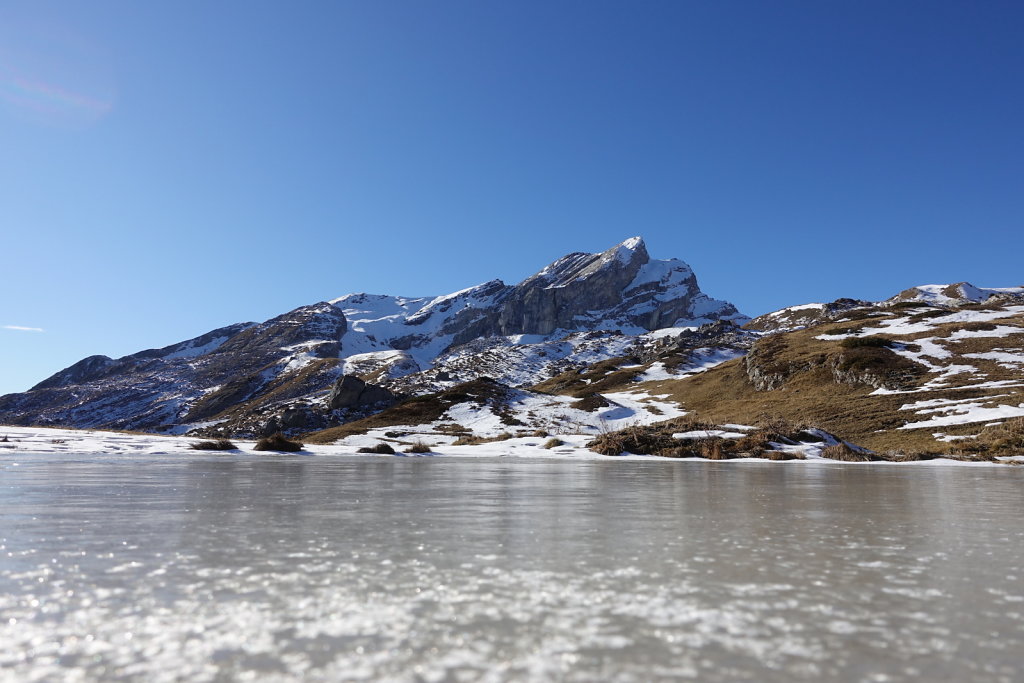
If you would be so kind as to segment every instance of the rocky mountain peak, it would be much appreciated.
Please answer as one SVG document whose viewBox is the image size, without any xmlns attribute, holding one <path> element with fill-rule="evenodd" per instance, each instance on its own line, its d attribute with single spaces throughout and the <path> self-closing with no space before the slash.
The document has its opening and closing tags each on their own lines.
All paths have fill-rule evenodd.
<svg viewBox="0 0 1024 683">
<path fill-rule="evenodd" d="M 623 276 L 615 279 L 623 279 L 627 274 L 631 280 L 639 268 L 651 260 L 642 237 L 633 237 L 600 253 L 591 253 L 575 252 L 560 258 L 518 285 L 522 289 L 541 287 L 548 289 L 555 289 L 569 286 L 574 283 L 581 283 L 601 274 L 611 271 Z"/>
<path fill-rule="evenodd" d="M 0 419 L 125 428 L 167 429 L 214 420 L 230 420 L 235 427 L 258 432 L 268 415 L 294 408 L 305 415 L 310 404 L 337 411 L 343 400 L 330 398 L 330 388 L 350 374 L 374 386 L 402 380 L 401 393 L 416 393 L 432 383 L 451 383 L 450 375 L 473 380 L 484 366 L 500 370 L 503 376 L 537 380 L 560 368 L 581 344 L 590 360 L 620 355 L 648 331 L 743 318 L 730 303 L 713 299 L 701 292 L 692 269 L 680 260 L 652 260 L 642 237 L 632 237 L 598 253 L 569 253 L 514 286 L 495 280 L 437 297 L 405 297 L 360 293 L 301 307 L 261 323 L 243 323 L 215 330 L 195 339 L 117 359 L 96 355 L 67 368 L 27 393 L 0 399 Z M 322 412 L 320 420 L 339 419 Z M 349 379 L 346 390 L 357 384 Z"/>
</svg>

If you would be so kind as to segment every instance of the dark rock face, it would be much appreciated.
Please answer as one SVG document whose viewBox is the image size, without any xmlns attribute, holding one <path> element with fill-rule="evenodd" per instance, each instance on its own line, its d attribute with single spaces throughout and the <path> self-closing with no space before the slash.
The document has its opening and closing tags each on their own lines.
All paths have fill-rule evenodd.
<svg viewBox="0 0 1024 683">
<path fill-rule="evenodd" d="M 346 325 L 344 313 L 327 303 L 304 306 L 260 324 L 243 323 L 214 330 L 202 336 L 161 349 L 149 350 L 114 360 L 101 356 L 89 357 L 47 379 L 28 392 L 0 397 L 0 421 L 21 424 L 46 424 L 66 426 L 158 430 L 181 422 L 211 419 L 270 389 L 282 391 L 282 399 L 290 396 L 281 389 L 283 375 L 301 374 L 306 366 L 300 361 L 296 370 L 288 369 L 289 361 L 337 357 Z"/>
<path fill-rule="evenodd" d="M 29 390 L 48 389 L 81 384 L 111 376 L 139 370 L 147 366 L 150 361 L 199 356 L 213 350 L 220 344 L 242 331 L 254 325 L 254 323 L 239 323 L 214 330 L 198 337 L 159 349 L 146 350 L 115 360 L 102 355 L 91 356 L 57 373 L 36 385 Z"/>
<path fill-rule="evenodd" d="M 112 366 L 117 366 L 117 362 L 107 356 L 99 355 L 92 355 L 57 373 L 32 387 L 30 391 L 55 388 L 71 384 L 77 384 L 101 378 L 111 370 Z"/>
<path fill-rule="evenodd" d="M 321 303 L 300 307 L 287 313 L 246 329 L 230 338 L 210 354 L 207 371 L 222 377 L 237 376 L 240 371 L 260 369 L 282 357 L 284 350 L 307 353 L 314 357 L 323 358 L 337 357 L 340 351 L 341 339 L 347 328 L 344 314 L 330 303 Z"/>
<path fill-rule="evenodd" d="M 650 260 L 642 240 L 631 250 L 618 246 L 600 254 L 574 253 L 560 259 L 514 288 L 505 301 L 497 321 L 497 332 L 502 335 L 519 334 L 549 334 L 557 329 L 570 329 L 576 325 L 575 317 L 590 311 L 606 310 L 622 303 L 625 288 L 633 281 L 641 267 Z"/>
<path fill-rule="evenodd" d="M 390 404 L 395 402 L 395 395 L 385 388 L 367 383 L 355 376 L 346 375 L 339 378 L 332 388 L 328 401 L 330 409 L 350 408 L 378 404 Z"/>
<path fill-rule="evenodd" d="M 465 322 L 466 327 L 458 332 L 454 344 L 463 343 L 479 337 L 527 334 L 547 335 L 559 330 L 615 329 L 620 326 L 651 330 L 673 325 L 678 319 L 688 319 L 741 317 L 730 303 L 712 300 L 700 291 L 695 275 L 685 263 L 676 260 L 652 261 L 641 238 L 632 238 L 599 254 L 573 253 L 559 259 L 514 287 L 506 287 L 497 300 L 494 310 Z"/>
</svg>

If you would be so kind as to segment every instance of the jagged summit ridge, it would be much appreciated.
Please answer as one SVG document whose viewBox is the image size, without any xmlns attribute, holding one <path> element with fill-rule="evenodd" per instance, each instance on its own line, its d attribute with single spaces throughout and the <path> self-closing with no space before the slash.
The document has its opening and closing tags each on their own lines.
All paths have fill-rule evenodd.
<svg viewBox="0 0 1024 683">
<path fill-rule="evenodd" d="M 573 282 L 582 282 L 606 269 L 620 267 L 627 269 L 638 268 L 650 260 L 644 241 L 641 237 L 633 237 L 600 253 L 589 253 L 575 252 L 565 256 L 550 264 L 533 276 L 522 282 L 519 286 L 542 286 L 547 289 L 557 289 L 567 286 Z"/>
<path fill-rule="evenodd" d="M 447 344 L 460 344 L 482 336 L 549 335 L 579 330 L 618 330 L 635 334 L 663 327 L 697 325 L 720 319 L 746 320 L 730 303 L 708 297 L 701 291 L 691 268 L 678 259 L 652 260 L 642 237 L 632 237 L 600 253 L 571 252 L 514 286 L 495 280 L 445 296 L 430 298 L 388 297 L 364 294 L 350 294 L 331 301 L 345 312 L 355 332 L 348 345 L 364 352 L 394 348 L 408 350 L 423 347 L 433 356 L 440 351 L 438 337 L 448 337 Z"/>
</svg>

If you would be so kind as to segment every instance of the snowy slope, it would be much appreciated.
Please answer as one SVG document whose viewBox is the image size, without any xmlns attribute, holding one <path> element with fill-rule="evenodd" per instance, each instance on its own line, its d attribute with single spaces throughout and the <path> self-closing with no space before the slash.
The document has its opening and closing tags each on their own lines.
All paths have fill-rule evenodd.
<svg viewBox="0 0 1024 683">
<path fill-rule="evenodd" d="M 746 321 L 731 304 L 701 293 L 692 269 L 681 260 L 652 260 L 641 237 L 633 237 L 600 253 L 569 253 L 514 286 L 496 279 L 441 296 L 412 297 L 358 293 L 299 308 L 264 322 L 233 325 L 181 343 L 116 359 L 93 355 L 49 378 L 29 392 L 0 398 L 0 422 L 179 431 L 211 422 L 250 431 L 262 423 L 279 425 L 287 412 L 303 411 L 307 425 L 343 419 L 326 408 L 333 384 L 344 374 L 406 394 L 421 394 L 488 374 L 510 385 L 534 384 L 562 371 L 634 352 L 651 341 L 644 336 L 665 328 L 695 326 L 719 320 Z"/>
<path fill-rule="evenodd" d="M 982 303 L 993 297 L 1001 299 L 1008 299 L 1016 297 L 1024 297 L 1024 286 L 1004 288 L 979 288 L 967 282 L 962 282 L 951 284 L 937 284 L 921 285 L 907 289 L 888 301 L 894 302 L 915 301 L 938 306 L 956 306 L 968 303 Z"/>
</svg>

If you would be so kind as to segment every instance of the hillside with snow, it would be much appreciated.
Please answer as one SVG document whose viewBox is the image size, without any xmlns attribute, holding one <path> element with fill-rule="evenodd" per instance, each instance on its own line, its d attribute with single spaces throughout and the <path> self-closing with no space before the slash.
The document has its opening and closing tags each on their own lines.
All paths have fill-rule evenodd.
<svg viewBox="0 0 1024 683">
<path fill-rule="evenodd" d="M 512 386 L 531 385 L 561 372 L 656 345 L 664 330 L 683 331 L 721 320 L 741 324 L 747 320 L 730 304 L 703 294 L 690 267 L 678 259 L 652 260 L 641 237 L 633 237 L 599 254 L 575 253 L 563 256 L 515 286 L 494 280 L 435 298 L 356 293 L 301 307 L 261 323 L 239 323 L 161 349 L 147 350 L 119 359 L 93 355 L 41 382 L 27 392 L 0 397 L 0 423 L 113 428 L 175 433 L 216 429 L 231 433 L 259 434 L 273 429 L 296 430 L 328 427 L 371 413 L 405 397 L 436 391 L 485 375 Z"/>
<path fill-rule="evenodd" d="M 496 279 L 441 296 L 423 297 L 354 293 L 303 306 L 261 323 L 237 323 L 186 341 L 116 359 L 92 355 L 46 379 L 27 392 L 0 397 L 0 423 L 25 426 L 121 429 L 197 436 L 251 438 L 280 431 L 323 444 L 365 445 L 375 441 L 469 444 L 549 434 L 605 439 L 604 451 L 620 432 L 629 449 L 664 455 L 772 453 L 775 460 L 817 429 L 852 441 L 833 440 L 839 457 L 898 460 L 933 457 L 1013 459 L 1024 445 L 1024 395 L 1024 287 L 983 288 L 966 283 L 916 286 L 880 303 L 851 299 L 794 305 L 750 320 L 728 303 L 702 293 L 691 268 L 679 259 L 652 260 L 642 239 L 631 238 L 601 253 L 568 253 L 514 286 Z M 716 427 L 703 430 L 726 445 L 686 448 L 672 440 L 682 424 L 771 426 L 778 439 L 772 447 Z"/>
</svg>

